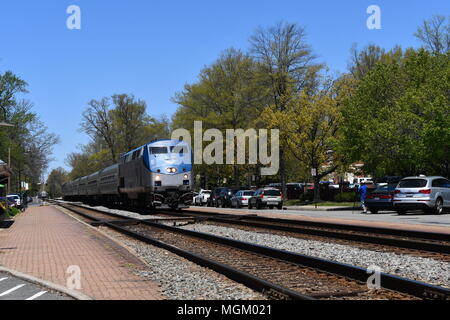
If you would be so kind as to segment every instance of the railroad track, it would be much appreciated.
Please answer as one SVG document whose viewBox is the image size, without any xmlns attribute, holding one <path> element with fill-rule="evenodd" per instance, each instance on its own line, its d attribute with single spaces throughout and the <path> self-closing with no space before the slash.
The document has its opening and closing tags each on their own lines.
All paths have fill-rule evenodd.
<svg viewBox="0 0 450 320">
<path fill-rule="evenodd" d="M 423 232 L 382 228 L 378 228 L 316 222 L 293 220 L 269 218 L 252 215 L 239 215 L 212 213 L 206 213 L 201 211 L 177 212 L 160 211 L 160 215 L 179 217 L 195 217 L 207 223 L 214 223 L 226 226 L 228 225 L 237 226 L 245 230 L 256 231 L 269 230 L 273 233 L 287 236 L 313 240 L 332 242 L 347 245 L 355 246 L 366 249 L 378 251 L 386 251 L 435 259 L 450 262 L 450 236 L 447 234 Z"/>
<path fill-rule="evenodd" d="M 382 288 L 374 290 L 369 289 L 366 282 L 369 276 L 366 269 L 322 259 L 216 236 L 177 228 L 159 222 L 171 220 L 176 221 L 193 219 L 190 217 L 183 217 L 177 220 L 161 218 L 142 220 L 127 218 L 119 215 L 71 204 L 58 204 L 61 206 L 81 216 L 95 226 L 103 225 L 143 242 L 163 248 L 222 274 L 253 289 L 264 293 L 268 296 L 275 299 L 301 299 L 305 300 L 324 299 L 387 299 L 391 300 L 430 299 L 450 300 L 450 290 L 448 289 L 383 273 L 379 275 Z"/>
</svg>

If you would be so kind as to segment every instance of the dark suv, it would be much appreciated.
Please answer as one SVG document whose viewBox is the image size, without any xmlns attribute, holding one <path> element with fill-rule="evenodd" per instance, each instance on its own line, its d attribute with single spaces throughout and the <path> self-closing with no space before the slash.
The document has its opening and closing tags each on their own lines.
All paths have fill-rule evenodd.
<svg viewBox="0 0 450 320">
<path fill-rule="evenodd" d="M 207 201 L 207 206 L 210 207 L 215 207 L 217 203 L 221 193 L 228 188 L 222 187 L 220 188 L 214 188 L 212 191 L 210 196 Z"/>
</svg>

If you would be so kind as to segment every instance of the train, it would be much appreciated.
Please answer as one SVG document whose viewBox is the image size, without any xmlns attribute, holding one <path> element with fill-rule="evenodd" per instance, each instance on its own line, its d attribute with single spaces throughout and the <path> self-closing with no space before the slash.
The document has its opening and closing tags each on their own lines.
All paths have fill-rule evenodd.
<svg viewBox="0 0 450 320">
<path fill-rule="evenodd" d="M 62 188 L 63 199 L 67 201 L 78 201 L 87 203 L 112 204 L 145 208 L 176 209 L 188 208 L 192 203 L 193 193 L 193 181 L 192 150 L 189 144 L 178 140 L 160 140 L 149 143 L 122 155 L 118 163 L 86 176 L 64 184 Z"/>
</svg>

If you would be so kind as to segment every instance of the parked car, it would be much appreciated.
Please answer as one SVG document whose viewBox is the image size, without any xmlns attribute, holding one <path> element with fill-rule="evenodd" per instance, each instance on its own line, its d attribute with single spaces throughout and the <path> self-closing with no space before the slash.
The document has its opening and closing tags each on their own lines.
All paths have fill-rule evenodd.
<svg viewBox="0 0 450 320">
<path fill-rule="evenodd" d="M 194 201 L 193 204 L 197 206 L 202 206 L 208 203 L 208 199 L 210 198 L 211 194 L 211 190 L 207 190 L 201 189 L 199 193 L 194 197 Z"/>
<path fill-rule="evenodd" d="M 17 207 L 17 204 L 14 198 L 12 197 L 0 197 L 0 202 L 6 203 L 7 207 L 11 208 L 13 207 Z"/>
<path fill-rule="evenodd" d="M 270 188 L 261 189 L 257 190 L 254 194 L 249 200 L 248 205 L 249 209 L 255 208 L 260 209 L 264 207 L 268 207 L 272 209 L 276 207 L 281 210 L 283 207 L 283 197 L 281 191 L 277 189 Z"/>
<path fill-rule="evenodd" d="M 200 193 L 194 192 L 192 194 L 192 204 L 195 205 L 195 202 L 196 198 L 199 194 Z"/>
<path fill-rule="evenodd" d="M 237 189 L 225 188 L 219 193 L 219 197 L 217 198 L 215 203 L 216 207 L 220 207 L 224 208 L 231 207 L 231 199 L 239 190 Z"/>
<path fill-rule="evenodd" d="M 398 185 L 395 191 L 394 201 L 394 206 L 398 213 L 398 214 L 403 215 L 412 210 L 422 210 L 426 213 L 442 214 L 446 208 L 450 208 L 450 180 L 439 176 L 430 177 L 424 176 L 417 177 L 409 177 L 402 180 Z"/>
<path fill-rule="evenodd" d="M 382 210 L 395 210 L 393 202 L 395 191 L 397 184 L 381 184 L 373 191 L 368 194 L 365 203 L 368 208 L 372 214 L 376 214 Z"/>
<path fill-rule="evenodd" d="M 214 188 L 211 193 L 210 197 L 208 198 L 207 205 L 209 207 L 216 207 L 216 203 L 219 198 L 222 191 L 228 189 L 224 187 L 219 187 L 221 188 Z"/>
<path fill-rule="evenodd" d="M 244 206 L 248 206 L 248 200 L 253 196 L 254 192 L 255 191 L 247 190 L 239 190 L 231 199 L 231 207 L 234 208 L 240 208 Z"/>
<path fill-rule="evenodd" d="M 19 195 L 15 194 L 14 194 L 7 195 L 7 198 L 14 199 L 14 200 L 16 203 L 17 207 L 21 206 L 22 203 L 21 198 Z"/>
</svg>

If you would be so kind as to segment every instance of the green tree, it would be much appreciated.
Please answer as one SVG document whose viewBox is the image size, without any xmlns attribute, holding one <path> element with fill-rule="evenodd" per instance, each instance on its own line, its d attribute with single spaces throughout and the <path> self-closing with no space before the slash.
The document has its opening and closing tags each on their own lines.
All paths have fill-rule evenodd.
<svg viewBox="0 0 450 320">
<path fill-rule="evenodd" d="M 176 94 L 174 101 L 180 106 L 173 118 L 173 127 L 186 129 L 192 132 L 194 121 L 203 121 L 203 129 L 216 128 L 222 131 L 224 138 L 226 129 L 243 129 L 252 128 L 257 121 L 260 113 L 266 102 L 268 94 L 266 88 L 260 86 L 257 80 L 257 65 L 252 58 L 238 50 L 228 49 L 222 53 L 218 60 L 201 71 L 198 82 L 191 85 L 186 85 L 183 92 Z M 243 173 L 252 169 L 248 166 L 243 166 L 236 164 L 229 166 L 212 166 L 204 165 L 196 166 L 196 170 L 210 179 L 213 184 L 219 184 L 224 178 L 238 186 L 245 181 Z"/>
<path fill-rule="evenodd" d="M 400 61 L 393 61 L 378 64 L 359 84 L 355 94 L 348 100 L 343 109 L 344 119 L 342 129 L 343 138 L 341 142 L 342 152 L 346 154 L 354 161 L 363 161 L 367 172 L 375 176 L 394 175 L 436 174 L 449 175 L 450 143 L 450 98 L 449 94 L 450 64 L 449 55 L 434 55 L 424 50 L 408 50 Z"/>
<path fill-rule="evenodd" d="M 62 196 L 62 187 L 64 183 L 68 181 L 68 174 L 65 169 L 64 169 L 60 167 L 52 170 L 48 177 L 46 184 L 46 190 L 48 193 L 50 198 L 54 198 L 52 199 L 58 198 Z"/>
<path fill-rule="evenodd" d="M 261 85 L 269 90 L 271 99 L 269 103 L 271 107 L 267 111 L 272 111 L 276 113 L 284 113 L 292 98 L 300 92 L 304 91 L 308 93 L 315 91 L 318 85 L 318 74 L 323 67 L 323 65 L 315 63 L 316 56 L 312 53 L 312 49 L 306 41 L 306 33 L 304 28 L 292 23 L 279 23 L 276 25 L 266 29 L 260 27 L 250 39 L 252 54 L 258 62 L 260 67 L 259 78 Z M 283 192 L 286 193 L 286 167 L 287 139 L 281 139 L 280 144 L 280 175 Z M 279 126 L 281 136 L 287 136 L 283 134 L 283 126 Z"/>
</svg>

